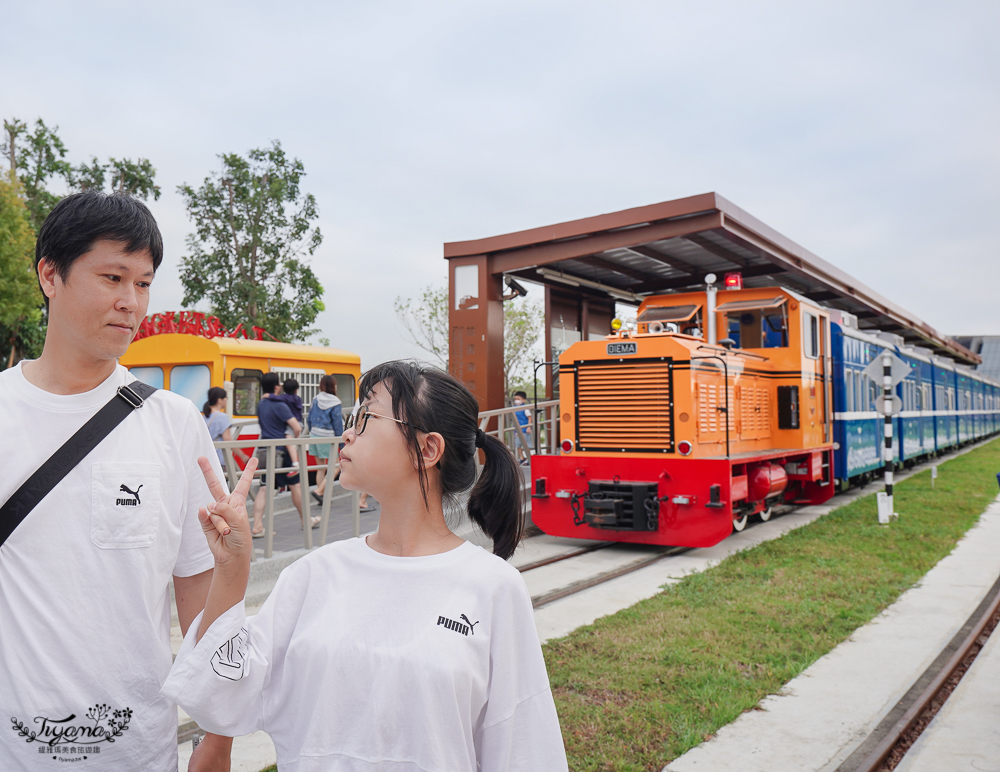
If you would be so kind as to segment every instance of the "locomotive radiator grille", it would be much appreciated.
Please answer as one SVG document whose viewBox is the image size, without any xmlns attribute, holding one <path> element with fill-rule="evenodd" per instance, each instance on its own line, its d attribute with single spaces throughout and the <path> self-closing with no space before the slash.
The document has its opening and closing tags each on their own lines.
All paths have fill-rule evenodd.
<svg viewBox="0 0 1000 772">
<path fill-rule="evenodd" d="M 619 450 L 662 452 L 673 452 L 672 367 L 670 362 L 658 359 L 654 361 L 633 361 L 603 364 L 576 363 L 577 445 L 580 450 Z"/>
</svg>

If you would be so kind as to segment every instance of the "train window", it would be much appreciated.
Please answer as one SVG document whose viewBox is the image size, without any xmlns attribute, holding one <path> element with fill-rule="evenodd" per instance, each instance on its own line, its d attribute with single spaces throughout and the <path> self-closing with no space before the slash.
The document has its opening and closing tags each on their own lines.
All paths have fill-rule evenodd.
<svg viewBox="0 0 1000 772">
<path fill-rule="evenodd" d="M 349 374 L 336 373 L 332 376 L 336 379 L 337 395 L 342 403 L 345 415 L 352 410 L 355 402 L 355 383 L 354 376 Z"/>
<path fill-rule="evenodd" d="M 727 334 L 730 339 L 734 341 L 734 348 L 742 348 L 741 337 L 741 331 L 739 321 L 738 319 L 727 317 Z"/>
<path fill-rule="evenodd" d="M 848 369 L 845 374 L 846 374 L 845 405 L 845 410 L 848 412 L 854 412 L 855 408 L 854 391 L 853 385 L 854 379 L 854 370 Z"/>
<path fill-rule="evenodd" d="M 256 416 L 257 405 L 260 399 L 260 380 L 263 374 L 261 370 L 253 369 L 234 369 L 231 374 L 231 379 L 234 384 L 232 414 L 239 416 Z"/>
<path fill-rule="evenodd" d="M 777 311 L 765 314 L 763 318 L 763 348 L 780 348 L 788 346 L 788 333 L 787 312 L 784 306 L 777 310 Z"/>
<path fill-rule="evenodd" d="M 164 376 L 162 367 L 151 366 L 147 367 L 134 367 L 129 369 L 132 375 L 142 382 L 159 389 L 162 389 L 164 384 Z"/>
<path fill-rule="evenodd" d="M 181 365 L 175 366 L 170 370 L 169 390 L 186 397 L 196 404 L 200 410 L 208 397 L 208 391 L 211 386 L 211 378 L 208 366 L 203 364 L 195 365 Z"/>
<path fill-rule="evenodd" d="M 819 321 L 817 317 L 810 313 L 804 311 L 803 318 L 803 343 L 805 356 L 812 358 L 818 358 L 819 354 Z"/>
<path fill-rule="evenodd" d="M 273 369 L 282 382 L 293 377 L 299 384 L 298 395 L 302 401 L 304 409 L 307 410 L 318 391 L 320 379 L 326 374 L 324 370 L 303 370 Z"/>
</svg>

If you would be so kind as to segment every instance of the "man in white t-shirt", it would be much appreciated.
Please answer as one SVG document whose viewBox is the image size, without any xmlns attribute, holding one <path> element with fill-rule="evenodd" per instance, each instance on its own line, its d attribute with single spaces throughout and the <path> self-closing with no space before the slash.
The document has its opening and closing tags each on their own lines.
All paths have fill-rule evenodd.
<svg viewBox="0 0 1000 772">
<path fill-rule="evenodd" d="M 171 665 L 169 585 L 172 577 L 179 621 L 184 631 L 204 606 L 214 564 L 197 517 L 198 507 L 212 500 L 196 459 L 205 455 L 222 475 L 203 419 L 191 401 L 161 389 L 128 416 L 33 509 L 0 548 L 0 709 L 5 727 L 0 730 L 0 771 L 54 769 L 53 761 L 71 762 L 74 769 L 107 772 L 174 772 L 177 768 L 177 710 L 158 693 Z M 88 192 L 63 198 L 43 224 L 36 247 L 36 269 L 48 309 L 48 327 L 42 356 L 0 372 L 0 436 L 4 449 L 4 474 L 0 476 L 1 504 L 133 377 L 116 360 L 125 352 L 147 311 L 150 284 L 162 258 L 162 237 L 148 208 L 133 198 Z M 231 739 L 208 734 L 193 756 L 188 770 L 229 770 Z"/>
</svg>

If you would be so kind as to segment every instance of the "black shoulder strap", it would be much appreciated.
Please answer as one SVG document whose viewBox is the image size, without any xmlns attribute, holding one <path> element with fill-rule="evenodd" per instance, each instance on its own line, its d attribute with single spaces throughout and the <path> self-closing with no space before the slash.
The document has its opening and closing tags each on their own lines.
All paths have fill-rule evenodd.
<svg viewBox="0 0 1000 772">
<path fill-rule="evenodd" d="M 17 527 L 41 500 L 121 422 L 155 392 L 157 388 L 135 381 L 119 388 L 115 396 L 54 453 L 45 463 L 40 466 L 0 508 L 0 546 L 4 543 Z"/>
</svg>

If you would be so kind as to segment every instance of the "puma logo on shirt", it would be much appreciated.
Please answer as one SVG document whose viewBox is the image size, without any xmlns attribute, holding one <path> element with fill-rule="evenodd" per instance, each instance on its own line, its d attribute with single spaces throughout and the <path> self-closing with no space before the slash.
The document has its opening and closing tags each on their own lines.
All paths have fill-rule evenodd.
<svg viewBox="0 0 1000 772">
<path fill-rule="evenodd" d="M 474 636 L 474 626 L 480 622 L 472 623 L 464 613 L 459 617 L 464 620 L 465 624 L 442 616 L 438 616 L 437 625 L 446 627 L 446 629 L 452 630 L 461 634 L 468 636 L 471 630 Z"/>
<path fill-rule="evenodd" d="M 116 501 L 116 505 L 137 506 L 141 504 L 138 493 L 143 486 L 141 483 L 135 491 L 130 490 L 125 484 L 121 484 L 120 491 L 127 493 L 134 497 L 134 499 L 128 499 L 118 498 Z"/>
</svg>

